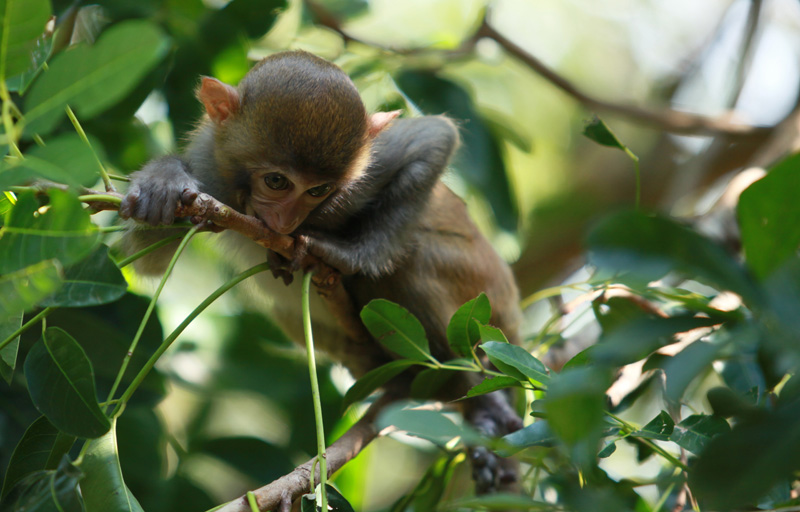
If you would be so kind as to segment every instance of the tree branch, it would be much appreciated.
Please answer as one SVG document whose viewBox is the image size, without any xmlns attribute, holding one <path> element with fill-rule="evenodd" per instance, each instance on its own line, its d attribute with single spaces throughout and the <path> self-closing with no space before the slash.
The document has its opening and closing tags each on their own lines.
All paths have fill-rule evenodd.
<svg viewBox="0 0 800 512">
<path fill-rule="evenodd" d="M 697 134 L 707 135 L 726 134 L 736 136 L 750 136 L 770 129 L 732 122 L 729 116 L 711 117 L 668 109 L 658 110 L 647 109 L 628 104 L 615 103 L 595 98 L 587 94 L 532 55 L 508 39 L 485 21 L 476 34 L 482 37 L 487 37 L 495 41 L 505 50 L 552 84 L 574 98 L 588 108 L 623 116 L 632 120 L 660 128 L 675 133 L 688 135 Z"/>
<path fill-rule="evenodd" d="M 712 117 L 669 109 L 657 110 L 602 100 L 589 95 L 547 66 L 543 62 L 508 39 L 492 27 L 485 18 L 477 31 L 457 48 L 447 51 L 422 49 L 400 50 L 383 46 L 356 38 L 347 33 L 338 19 L 323 6 L 313 0 L 305 0 L 306 5 L 319 24 L 336 32 L 347 42 L 356 42 L 402 55 L 414 55 L 424 51 L 444 53 L 451 57 L 460 56 L 473 51 L 477 42 L 484 37 L 494 40 L 507 52 L 521 61 L 533 71 L 558 88 L 591 110 L 602 111 L 626 117 L 633 121 L 653 126 L 674 133 L 688 135 L 710 135 L 725 134 L 742 137 L 758 134 L 768 131 L 769 127 L 757 127 L 731 121 L 731 115 Z"/>
<path fill-rule="evenodd" d="M 387 405 L 393 401 L 393 397 L 385 394 L 369 407 L 364 416 L 327 449 L 327 462 L 329 474 L 332 474 L 358 455 L 378 434 L 374 421 L 378 413 Z M 290 473 L 254 491 L 258 507 L 260 511 L 275 510 L 288 510 L 291 503 L 305 493 L 310 492 L 308 488 L 311 470 L 314 459 L 312 459 L 296 468 Z M 215 510 L 215 512 L 251 512 L 246 495 L 244 495 Z"/>
</svg>

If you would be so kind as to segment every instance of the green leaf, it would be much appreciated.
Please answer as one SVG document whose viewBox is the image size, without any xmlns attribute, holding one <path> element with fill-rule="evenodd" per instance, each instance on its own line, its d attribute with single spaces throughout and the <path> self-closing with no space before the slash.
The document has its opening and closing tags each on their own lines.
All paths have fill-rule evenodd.
<svg viewBox="0 0 800 512">
<path fill-rule="evenodd" d="M 52 130 L 64 118 L 66 105 L 71 105 L 80 119 L 88 119 L 108 108 L 129 93 L 132 89 L 164 56 L 168 47 L 166 39 L 159 28 L 151 22 L 142 20 L 132 20 L 118 23 L 103 33 L 93 46 L 81 45 L 59 54 L 50 61 L 48 70 L 35 81 L 26 96 L 24 116 L 27 134 L 45 134 Z"/>
<path fill-rule="evenodd" d="M 708 415 L 699 414 L 690 416 L 682 421 L 676 426 L 669 439 L 689 451 L 696 454 L 701 454 L 713 437 L 731 431 L 730 426 L 724 418 L 713 415 Z"/>
<path fill-rule="evenodd" d="M 43 306 L 73 307 L 90 306 L 103 304 L 117 300 L 127 292 L 127 283 L 119 269 L 109 257 L 107 246 L 101 245 L 85 259 L 67 269 L 64 273 L 64 286 L 55 294 L 42 302 Z"/>
<path fill-rule="evenodd" d="M 17 360 L 20 337 L 16 336 L 11 342 L 0 350 L 0 376 L 8 383 L 10 383 L 16 366 Z M 15 314 L 11 314 L 5 321 L 0 318 L 0 343 L 21 327 L 23 318 L 23 313 L 21 311 Z M 1 283 L 3 278 L 0 278 Z M 2 287 L 0 284 L 0 291 Z"/>
<path fill-rule="evenodd" d="M 790 257 L 796 257 L 800 241 L 800 232 L 793 228 L 800 223 L 800 204 L 793 193 L 800 185 L 800 154 L 795 154 L 775 165 L 765 177 L 752 184 L 741 194 L 738 205 L 738 213 L 741 238 L 748 266 L 758 278 L 763 279 L 779 267 Z"/>
<path fill-rule="evenodd" d="M 330 485 L 326 484 L 327 497 L 328 501 L 328 507 L 334 512 L 354 512 L 353 508 L 344 496 L 337 490 Z"/>
<path fill-rule="evenodd" d="M 19 195 L 17 204 L 7 215 L 5 224 L 0 231 L 0 254 L 5 254 L 0 260 L 0 274 L 11 272 L 45 260 L 56 259 L 65 267 L 83 259 L 95 248 L 99 241 L 99 233 L 96 226 L 91 222 L 89 215 L 75 196 L 66 191 L 51 189 L 49 192 L 50 202 L 46 209 L 40 211 L 39 204 L 33 192 L 26 192 Z"/>
<path fill-rule="evenodd" d="M 591 119 L 587 121 L 584 127 L 583 135 L 601 145 L 626 151 L 627 147 L 621 143 L 614 133 L 610 129 L 599 117 L 595 115 Z"/>
<path fill-rule="evenodd" d="M 669 441 L 674 429 L 675 425 L 674 421 L 666 411 L 660 411 L 662 412 L 640 430 L 633 433 L 632 435 L 637 437 L 660 440 L 661 441 Z"/>
<path fill-rule="evenodd" d="M 403 512 L 409 510 L 436 510 L 448 485 L 459 462 L 457 451 L 446 451 L 440 455 L 429 467 L 412 491 L 407 493 L 395 502 L 388 512 Z"/>
<path fill-rule="evenodd" d="M 71 336 L 61 329 L 51 327 L 46 330 L 42 339 L 33 346 L 26 359 L 24 369 L 30 395 L 36 408 L 43 414 L 60 430 L 75 437 L 92 438 L 100 437 L 110 429 L 110 423 L 97 402 L 94 379 L 94 374 L 91 364 L 83 350 Z"/>
<path fill-rule="evenodd" d="M 596 453 L 596 447 L 602 435 L 604 424 L 604 410 L 606 403 L 605 391 L 610 383 L 610 373 L 594 367 L 579 367 L 563 371 L 552 379 L 544 403 L 544 407 L 551 430 L 567 445 L 578 450 L 574 456 L 579 463 L 586 463 L 593 459 Z"/>
<path fill-rule="evenodd" d="M 480 324 L 486 324 L 489 320 L 491 316 L 491 306 L 487 297 L 483 292 L 477 297 L 469 301 L 460 307 L 452 317 L 446 331 L 447 338 L 450 345 L 455 354 L 468 357 L 472 355 L 472 349 L 480 339 L 480 332 L 478 326 L 473 320 L 475 320 Z"/>
<path fill-rule="evenodd" d="M 347 408 L 352 404 L 364 399 L 387 382 L 404 371 L 407 368 L 418 363 L 411 360 L 398 360 L 383 365 L 368 372 L 355 382 L 347 391 L 343 399 L 343 408 Z"/>
<path fill-rule="evenodd" d="M 407 408 L 409 403 L 397 403 L 389 406 L 383 410 L 377 421 L 380 429 L 392 426 L 413 436 L 428 440 L 442 447 L 455 437 L 461 437 L 466 443 L 475 444 L 485 444 L 485 440 L 467 424 L 458 425 L 446 415 L 439 411 Z"/>
<path fill-rule="evenodd" d="M 428 368 L 418 373 L 414 378 L 411 384 L 410 393 L 410 397 L 417 399 L 431 399 L 435 397 L 439 390 L 453 378 L 457 372 L 450 370 L 434 368 Z"/>
<path fill-rule="evenodd" d="M 602 338 L 600 343 L 591 352 L 592 361 L 604 363 L 611 366 L 620 366 L 634 362 L 644 358 L 655 350 L 665 345 L 673 342 L 673 337 L 677 334 L 698 328 L 717 324 L 718 320 L 707 318 L 686 315 L 666 318 L 656 317 L 643 317 L 618 328 Z"/>
<path fill-rule="evenodd" d="M 116 432 L 116 421 L 113 420 L 107 433 L 101 437 L 89 441 L 88 448 L 84 454 L 80 467 L 85 476 L 81 483 L 81 491 L 88 510 L 115 512 L 143 512 L 141 507 L 124 482 L 118 455 Z"/>
<path fill-rule="evenodd" d="M 32 423 L 27 429 L 14 450 L 7 468 L 0 498 L 4 498 L 15 484 L 30 474 L 42 470 L 53 470 L 57 468 L 62 458 L 69 450 L 76 439 L 59 431 L 43 416 Z"/>
<path fill-rule="evenodd" d="M 682 398 L 686 389 L 695 378 L 710 367 L 719 356 L 722 346 L 718 344 L 707 342 L 703 340 L 697 340 L 667 361 L 663 367 L 666 379 L 666 397 L 670 400 L 677 402 Z"/>
<path fill-rule="evenodd" d="M 311 493 L 309 494 L 304 494 L 301 499 L 301 512 L 316 512 L 320 509 L 316 505 L 316 498 L 315 494 Z"/>
<path fill-rule="evenodd" d="M 492 341 L 496 342 L 509 343 L 509 342 L 504 333 L 498 328 L 488 325 L 478 324 L 480 335 L 480 340 L 484 342 L 488 342 Z"/>
<path fill-rule="evenodd" d="M 0 80 L 4 80 L 24 72 L 30 67 L 33 53 L 37 40 L 45 30 L 45 26 L 51 15 L 50 4 L 49 0 L 0 0 Z"/>
<path fill-rule="evenodd" d="M 47 260 L 29 266 L 20 270 L 0 276 L 0 321 L 4 322 L 32 308 L 42 300 L 58 289 L 62 285 L 61 266 L 57 260 Z M 3 351 L 4 354 L 10 354 L 11 348 L 9 352 Z"/>
<path fill-rule="evenodd" d="M 7 496 L 0 503 L 0 510 L 14 512 L 85 512 L 78 489 L 78 484 L 83 475 L 79 469 L 72 465 L 68 456 L 64 454 L 56 470 L 40 471 L 30 474 L 22 479 L 9 491 Z"/>
<path fill-rule="evenodd" d="M 45 146 L 36 146 L 26 154 L 24 160 L 16 160 L 14 164 L 0 167 L 0 189 L 15 185 L 25 184 L 36 179 L 43 179 L 72 186 L 91 186 L 99 179 L 95 154 L 89 146 L 81 140 L 77 134 L 69 133 L 48 141 Z M 93 148 L 100 153 L 97 158 L 103 159 L 102 146 L 94 137 L 89 137 Z"/>
<path fill-rule="evenodd" d="M 550 381 L 550 377 L 547 368 L 537 359 L 524 349 L 518 346 L 507 343 L 491 341 L 480 345 L 491 361 L 496 367 L 505 373 L 520 380 L 525 380 L 530 379 L 546 386 Z"/>
<path fill-rule="evenodd" d="M 389 301 L 381 299 L 374 299 L 361 310 L 361 319 L 372 335 L 385 347 L 403 357 L 418 361 L 429 361 L 434 360 L 430 352 L 429 343 L 422 325 L 416 317 L 403 307 Z"/>
<path fill-rule="evenodd" d="M 793 476 L 800 468 L 800 402 L 795 402 L 789 406 L 747 417 L 737 422 L 730 432 L 722 433 L 709 441 L 689 473 L 689 482 L 691 490 L 700 500 L 702 510 L 722 510 L 745 509 L 767 494 L 774 486 Z"/>
<path fill-rule="evenodd" d="M 563 510 L 563 506 L 534 500 L 527 496 L 515 494 L 495 493 L 489 495 L 472 497 L 455 501 L 447 504 L 455 510 L 512 510 Z"/>
<path fill-rule="evenodd" d="M 478 396 L 493 392 L 503 388 L 514 387 L 519 385 L 519 380 L 511 377 L 501 376 L 484 379 L 481 383 L 471 388 L 467 394 L 467 397 L 471 397 Z"/>
<path fill-rule="evenodd" d="M 557 436 L 553 433 L 547 421 L 543 420 L 538 420 L 525 427 L 507 435 L 502 438 L 506 445 L 505 447 L 498 450 L 498 454 L 505 457 L 510 456 L 526 448 L 538 446 L 545 447 L 550 447 L 555 445 L 558 440 Z"/>
<path fill-rule="evenodd" d="M 607 458 L 613 454 L 616 450 L 616 441 L 609 441 L 598 453 L 598 458 Z"/>
<path fill-rule="evenodd" d="M 590 263 L 640 287 L 660 278 L 670 271 L 682 272 L 693 278 L 704 282 L 721 290 L 730 290 L 739 294 L 747 301 L 761 302 L 761 294 L 743 268 L 726 250 L 694 231 L 668 218 L 647 215 L 635 212 L 621 212 L 605 218 L 587 237 Z"/>
</svg>

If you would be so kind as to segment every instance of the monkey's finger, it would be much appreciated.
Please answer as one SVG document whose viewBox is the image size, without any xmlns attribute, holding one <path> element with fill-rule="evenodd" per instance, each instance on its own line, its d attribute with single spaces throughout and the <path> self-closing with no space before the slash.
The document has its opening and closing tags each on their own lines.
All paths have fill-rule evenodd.
<svg viewBox="0 0 800 512">
<path fill-rule="evenodd" d="M 184 188 L 181 194 L 180 199 L 183 204 L 187 206 L 191 206 L 194 202 L 198 196 L 198 191 L 194 189 Z"/>
<path fill-rule="evenodd" d="M 124 219 L 129 219 L 134 213 L 139 196 L 139 187 L 134 185 L 129 189 L 127 194 L 122 199 L 118 213 L 119 216 Z"/>
</svg>

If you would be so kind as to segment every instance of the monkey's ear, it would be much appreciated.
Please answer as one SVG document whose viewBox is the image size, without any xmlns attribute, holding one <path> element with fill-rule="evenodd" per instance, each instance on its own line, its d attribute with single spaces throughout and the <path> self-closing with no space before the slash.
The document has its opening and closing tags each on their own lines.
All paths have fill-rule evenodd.
<svg viewBox="0 0 800 512">
<path fill-rule="evenodd" d="M 368 129 L 369 138 L 374 138 L 381 132 L 397 117 L 403 112 L 400 110 L 394 110 L 396 111 L 384 112 L 378 112 L 369 116 Z"/>
<path fill-rule="evenodd" d="M 216 79 L 209 77 L 202 77 L 202 81 L 200 86 L 197 91 L 197 97 L 204 105 L 207 113 L 214 123 L 221 123 L 238 112 L 240 101 L 237 89 Z"/>
</svg>

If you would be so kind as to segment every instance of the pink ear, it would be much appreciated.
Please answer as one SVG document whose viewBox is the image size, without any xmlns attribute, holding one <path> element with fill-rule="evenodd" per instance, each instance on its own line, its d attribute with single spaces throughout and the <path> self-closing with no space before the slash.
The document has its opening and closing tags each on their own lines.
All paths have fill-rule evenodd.
<svg viewBox="0 0 800 512">
<path fill-rule="evenodd" d="M 370 114 L 368 132 L 370 138 L 374 138 L 382 131 L 397 117 L 403 112 L 400 110 L 394 110 L 396 111 L 384 112 L 378 112 L 371 115 Z"/>
<path fill-rule="evenodd" d="M 202 77 L 201 85 L 197 93 L 198 99 L 204 104 L 206 111 L 211 119 L 217 123 L 221 123 L 238 112 L 239 104 L 239 95 L 237 89 L 216 79 L 209 77 Z"/>
</svg>

